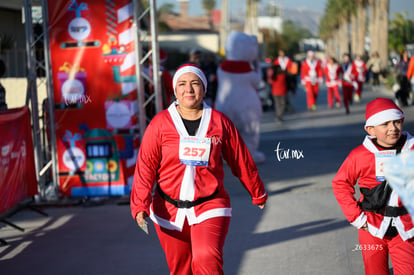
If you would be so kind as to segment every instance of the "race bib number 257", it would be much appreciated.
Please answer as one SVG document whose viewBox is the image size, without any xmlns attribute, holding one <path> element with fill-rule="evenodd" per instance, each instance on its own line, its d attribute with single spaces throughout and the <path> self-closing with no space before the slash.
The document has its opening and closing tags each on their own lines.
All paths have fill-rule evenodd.
<svg viewBox="0 0 414 275">
<path fill-rule="evenodd" d="M 208 166 L 208 162 L 210 154 L 211 138 L 201 138 L 191 136 L 193 137 L 181 137 L 180 140 L 179 152 L 179 156 L 181 163 L 188 165 L 197 166 Z"/>
</svg>

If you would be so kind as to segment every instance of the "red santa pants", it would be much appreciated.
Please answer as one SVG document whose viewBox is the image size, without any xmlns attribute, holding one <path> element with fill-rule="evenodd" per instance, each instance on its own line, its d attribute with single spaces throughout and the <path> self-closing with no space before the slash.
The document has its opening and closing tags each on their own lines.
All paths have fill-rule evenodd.
<svg viewBox="0 0 414 275">
<path fill-rule="evenodd" d="M 328 87 L 327 90 L 327 94 L 328 106 L 331 107 L 332 107 L 334 103 L 334 98 L 338 104 L 339 103 L 341 102 L 339 91 L 339 90 L 338 86 L 334 86 L 332 87 Z"/>
<path fill-rule="evenodd" d="M 316 103 L 317 98 L 319 90 L 319 86 L 318 84 L 312 85 L 310 82 L 306 82 L 306 86 L 307 100 L 307 106 L 308 108 L 312 108 Z"/>
<path fill-rule="evenodd" d="M 393 267 L 394 275 L 401 275 L 414 274 L 414 238 L 404 241 L 403 241 L 399 235 L 392 237 L 384 237 L 384 239 L 380 239 L 361 229 L 359 229 L 359 240 L 365 268 L 365 275 L 389 275 L 388 255 L 390 255 Z"/>
<path fill-rule="evenodd" d="M 343 84 L 342 88 L 343 96 L 343 102 L 346 110 L 349 111 L 349 103 L 353 102 L 352 101 L 353 92 L 354 88 L 351 84 Z"/>
<path fill-rule="evenodd" d="M 204 221 L 201 223 L 189 226 L 186 219 L 182 232 L 174 230 L 170 230 L 163 228 L 156 224 L 154 224 L 162 247 L 165 253 L 171 275 L 217 275 L 224 274 L 223 269 L 223 249 L 230 222 L 230 217 L 216 217 Z"/>
</svg>

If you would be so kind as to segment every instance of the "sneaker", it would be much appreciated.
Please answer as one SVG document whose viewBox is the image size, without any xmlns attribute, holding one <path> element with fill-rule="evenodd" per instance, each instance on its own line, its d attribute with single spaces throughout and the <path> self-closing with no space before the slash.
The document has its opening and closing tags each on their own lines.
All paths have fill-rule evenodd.
<svg viewBox="0 0 414 275">
<path fill-rule="evenodd" d="M 354 101 L 357 103 L 361 102 L 360 101 L 360 96 L 357 94 L 355 94 L 354 97 Z"/>
</svg>

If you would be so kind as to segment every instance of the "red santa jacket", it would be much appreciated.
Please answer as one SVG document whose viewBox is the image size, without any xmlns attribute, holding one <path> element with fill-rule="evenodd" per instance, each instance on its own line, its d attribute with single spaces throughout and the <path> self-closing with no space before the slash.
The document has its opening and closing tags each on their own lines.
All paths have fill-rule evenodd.
<svg viewBox="0 0 414 275">
<path fill-rule="evenodd" d="M 359 82 L 364 82 L 365 80 L 365 76 L 367 72 L 366 63 L 361 60 L 356 60 L 353 63 L 353 67 L 354 65 L 356 73 L 357 77 L 356 80 Z"/>
<path fill-rule="evenodd" d="M 323 72 L 322 67 L 319 61 L 315 59 L 311 62 L 310 60 L 306 59 L 306 60 L 302 62 L 301 69 L 301 81 L 307 83 L 309 83 L 313 85 L 317 84 L 318 82 L 322 82 L 323 78 Z"/>
<path fill-rule="evenodd" d="M 290 72 L 290 69 L 292 65 L 292 62 L 290 58 L 285 56 L 286 57 L 280 57 L 276 58 L 273 62 L 274 65 L 279 65 L 284 72 Z"/>
<path fill-rule="evenodd" d="M 196 136 L 209 139 L 211 142 L 208 166 L 191 166 L 181 163 L 179 156 L 180 138 L 188 134 L 173 102 L 168 109 L 161 112 L 154 117 L 145 132 L 138 156 L 131 195 L 131 212 L 134 219 L 138 212 L 145 211 L 150 214 L 151 219 L 160 226 L 170 229 L 181 230 L 185 219 L 191 224 L 199 223 L 207 219 L 219 216 L 231 216 L 230 200 L 223 184 L 224 175 L 223 166 L 223 158 L 225 159 L 235 176 L 239 178 L 241 182 L 252 198 L 253 204 L 263 204 L 267 198 L 263 182 L 259 176 L 257 168 L 244 142 L 232 122 L 223 114 L 205 105 L 203 111 L 203 115 Z M 216 192 L 214 198 L 203 203 L 190 208 L 177 208 L 172 204 L 164 200 L 158 192 L 151 195 L 155 183 L 171 198 L 177 200 L 187 200 L 194 201 L 200 198 L 208 197 Z"/>
<path fill-rule="evenodd" d="M 266 72 L 267 83 L 271 85 L 271 91 L 272 95 L 277 96 L 285 96 L 287 93 L 287 85 L 286 74 L 282 72 L 278 73 L 275 72 L 273 67 L 269 67 Z"/>
<path fill-rule="evenodd" d="M 340 83 L 341 85 L 340 78 L 341 73 L 342 75 L 342 70 L 341 66 L 335 63 L 333 64 L 329 64 L 329 63 L 325 66 L 324 70 L 326 85 L 328 87 L 334 87 L 339 85 Z"/>
<path fill-rule="evenodd" d="M 352 65 L 352 63 L 345 64 L 345 63 L 341 65 L 342 71 L 342 86 L 351 86 L 355 87 L 357 86 L 356 79 L 357 81 L 358 72 L 356 71 L 356 67 Z"/>
<path fill-rule="evenodd" d="M 378 213 L 367 211 L 363 211 L 360 205 L 363 199 L 362 193 L 358 202 L 355 197 L 355 186 L 358 181 L 358 186 L 371 189 L 381 183 L 376 180 L 376 164 L 375 153 L 381 150 L 373 142 L 371 137 L 367 136 L 362 144 L 353 150 L 351 152 L 345 160 L 332 181 L 333 192 L 347 220 L 354 226 L 359 228 L 367 222 L 369 231 L 374 237 L 383 238 L 387 230 L 389 225 L 393 220 L 402 239 L 406 240 L 414 237 L 414 226 L 409 214 L 397 217 L 386 217 Z M 414 137 L 405 132 L 406 140 L 402 150 L 414 150 Z M 393 206 L 403 206 L 395 191 L 392 191 L 389 201 L 386 205 Z"/>
</svg>

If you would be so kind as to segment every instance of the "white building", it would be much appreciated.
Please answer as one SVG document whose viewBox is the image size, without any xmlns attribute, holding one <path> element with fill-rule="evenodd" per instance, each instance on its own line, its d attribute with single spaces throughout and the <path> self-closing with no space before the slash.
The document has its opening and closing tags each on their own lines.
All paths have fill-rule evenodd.
<svg viewBox="0 0 414 275">
<path fill-rule="evenodd" d="M 281 17 L 275 16 L 259 16 L 257 20 L 258 20 L 258 28 L 261 29 L 266 29 L 273 30 L 279 33 L 279 34 L 282 33 L 283 29 L 283 21 Z"/>
</svg>

